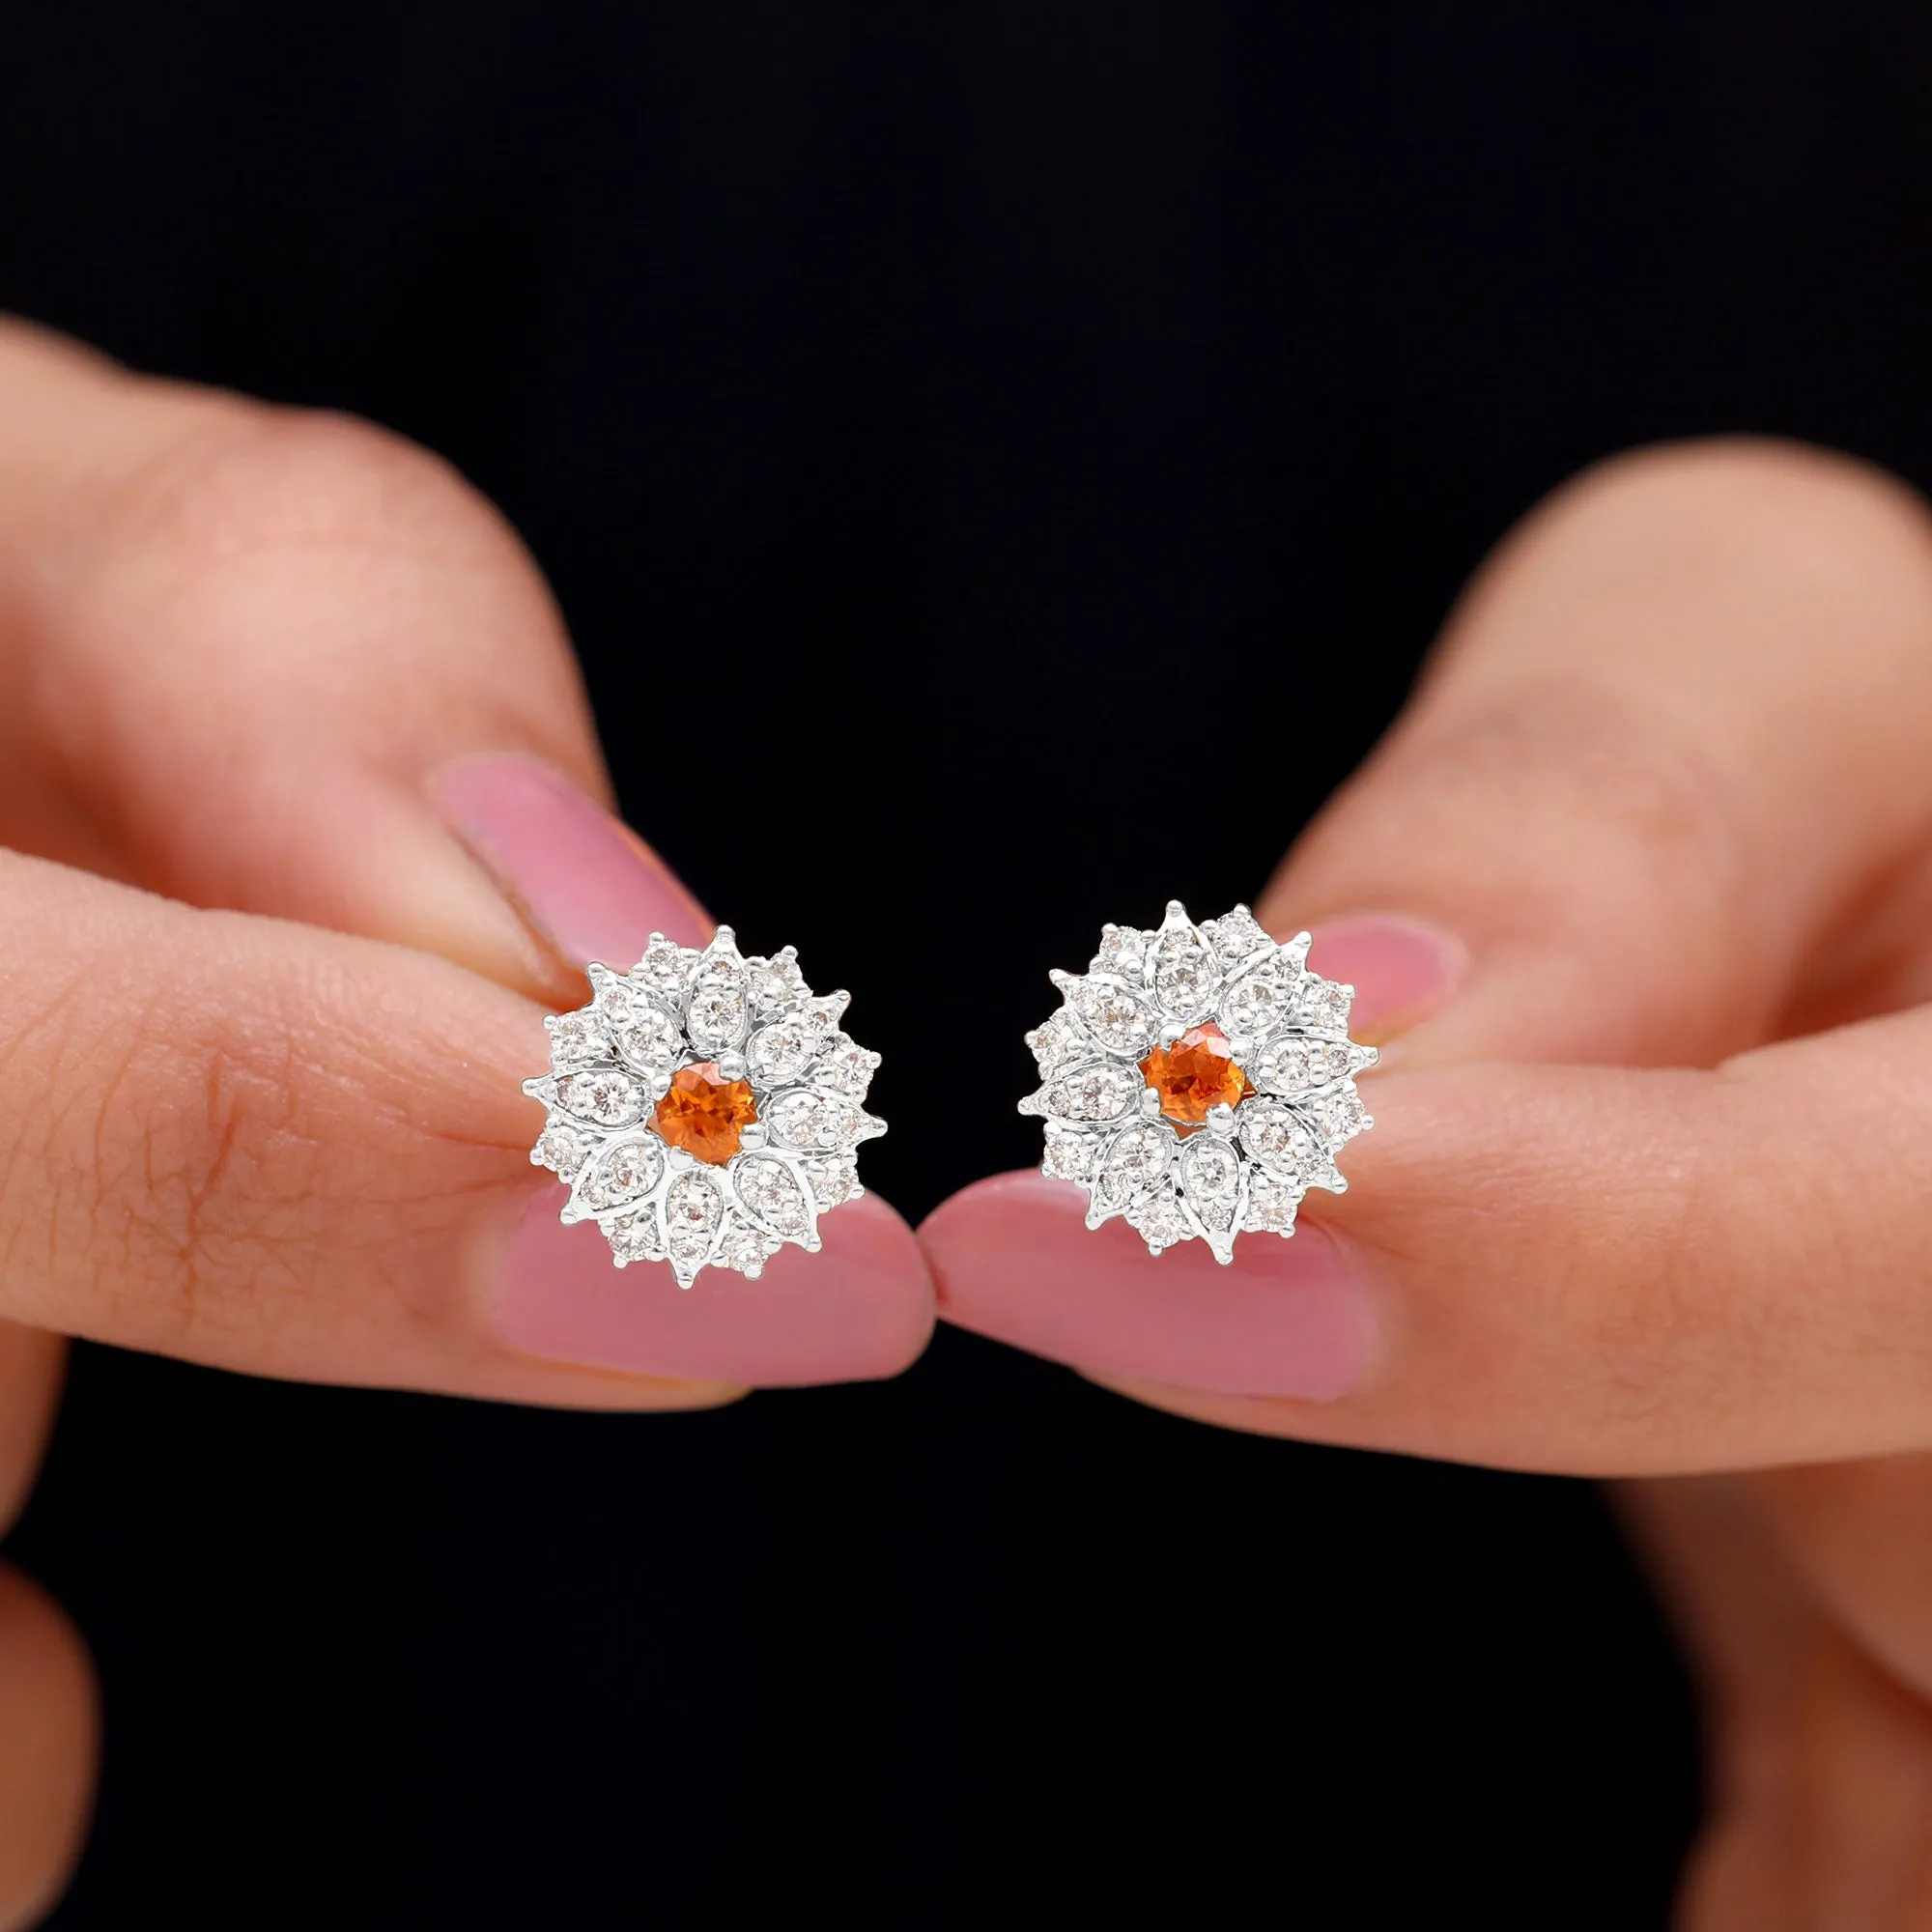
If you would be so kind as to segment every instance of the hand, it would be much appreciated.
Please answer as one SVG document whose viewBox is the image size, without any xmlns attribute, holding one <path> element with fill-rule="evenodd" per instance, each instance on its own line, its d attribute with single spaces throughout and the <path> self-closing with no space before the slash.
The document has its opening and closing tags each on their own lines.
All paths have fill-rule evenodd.
<svg viewBox="0 0 1932 1932">
<path fill-rule="evenodd" d="M 546 1063 L 543 1006 L 579 1004 L 586 956 L 629 963 L 652 928 L 697 940 L 705 921 L 687 894 L 594 800 L 609 794 L 558 618 L 530 562 L 490 509 L 435 460 L 369 428 L 134 379 L 49 336 L 0 327 L 0 1532 L 23 1502 L 54 1408 L 64 1334 L 268 1375 L 609 1408 L 681 1409 L 727 1401 L 747 1385 L 889 1376 L 918 1355 L 930 1326 L 930 1287 L 910 1232 L 870 1196 L 829 1218 L 816 1264 L 789 1249 L 758 1281 L 707 1273 L 701 1297 L 624 1293 L 595 1228 L 563 1229 L 528 1150 L 543 1118 L 519 1082 Z M 84 1822 L 95 1738 L 91 1674 L 75 1633 L 24 1578 L 0 1570 L 0 1928 L 29 1924 L 56 1891 Z M 810 1303 L 786 1285 L 792 1263 L 812 1265 Z"/>
<path fill-rule="evenodd" d="M 1470 587 L 1406 716 L 1297 847 L 1257 910 L 1277 934 L 1314 926 L 1316 969 L 1360 983 L 1367 1038 L 1397 1037 L 1364 1089 L 1378 1126 L 1347 1150 L 1348 1196 L 1311 1195 L 1293 1242 L 1246 1236 L 1226 1270 L 1194 1243 L 1153 1261 L 1121 1223 L 1088 1234 L 1075 1189 L 1030 1175 L 990 1179 L 945 1204 L 923 1231 L 947 1318 L 1061 1360 L 1143 1402 L 1236 1428 L 1532 1469 L 1649 1477 L 1628 1499 L 1705 1672 L 1719 1776 L 1683 1921 L 1695 1932 L 1921 1925 L 1932 1913 L 1932 527 L 1918 502 L 1885 477 L 1814 452 L 1740 442 L 1662 450 L 1612 462 L 1560 492 L 1515 534 Z"/>
</svg>

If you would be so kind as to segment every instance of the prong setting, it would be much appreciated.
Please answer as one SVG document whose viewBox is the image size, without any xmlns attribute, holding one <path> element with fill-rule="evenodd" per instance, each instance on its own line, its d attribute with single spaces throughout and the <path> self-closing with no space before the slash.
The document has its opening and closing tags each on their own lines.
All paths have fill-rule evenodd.
<svg viewBox="0 0 1932 1932">
<path fill-rule="evenodd" d="M 1334 1157 L 1349 1140 L 1373 1126 L 1353 1082 L 1378 1060 L 1376 1051 L 1347 1038 L 1352 990 L 1308 971 L 1309 934 L 1277 943 L 1244 906 L 1196 926 L 1179 901 L 1169 901 L 1160 926 L 1147 931 L 1108 924 L 1088 974 L 1052 973 L 1064 1007 L 1027 1036 L 1043 1083 L 1018 1108 L 1046 1122 L 1045 1174 L 1085 1187 L 1089 1229 L 1124 1217 L 1155 1256 L 1189 1239 L 1201 1239 L 1226 1264 L 1241 1233 L 1293 1235 L 1297 1208 L 1308 1189 L 1346 1190 Z"/>
<path fill-rule="evenodd" d="M 789 946 L 767 957 L 745 957 L 727 925 L 701 952 L 654 935 L 630 973 L 590 965 L 591 1005 L 577 1012 L 548 1017 L 553 1071 L 524 1082 L 524 1092 L 545 1104 L 549 1117 L 530 1157 L 570 1186 L 558 1217 L 565 1225 L 593 1220 L 607 1237 L 614 1265 L 662 1261 L 680 1289 L 689 1289 L 707 1265 L 756 1277 L 784 1244 L 820 1252 L 819 1217 L 861 1194 L 853 1151 L 886 1129 L 862 1104 L 879 1060 L 839 1031 L 849 994 L 811 995 Z"/>
</svg>

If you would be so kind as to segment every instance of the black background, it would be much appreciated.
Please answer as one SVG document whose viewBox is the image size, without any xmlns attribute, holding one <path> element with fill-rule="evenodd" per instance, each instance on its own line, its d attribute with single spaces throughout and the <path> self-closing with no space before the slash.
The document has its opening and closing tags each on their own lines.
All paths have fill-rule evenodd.
<svg viewBox="0 0 1932 1932">
<path fill-rule="evenodd" d="M 823 982 L 854 987 L 894 1135 L 868 1153 L 868 1179 L 912 1216 L 1034 1145 L 1012 1109 L 1048 964 L 1084 958 L 1099 922 L 1242 898 L 1392 714 L 1457 583 L 1515 516 L 1579 463 L 1656 436 L 1742 427 L 1812 436 L 1932 477 L 1925 382 L 1932 17 L 1902 7 L 1020 4 L 151 4 L 30 0 L 0 14 L 0 300 L 149 367 L 372 414 L 444 452 L 510 513 L 559 589 L 631 815 L 752 947 L 797 943 Z M 786 1924 L 807 1904 L 852 1925 L 1231 1923 L 1252 1907 L 1296 1926 L 1658 1926 L 1697 1803 L 1688 1692 L 1599 1500 L 1586 1487 L 1235 1437 L 1138 1410 L 1009 1350 L 948 1332 L 899 1383 L 763 1397 L 718 1415 L 616 1419 L 267 1384 L 83 1349 L 43 1485 L 11 1548 L 71 1605 L 99 1654 L 109 1706 L 105 1781 L 93 1843 L 59 1928 Z M 947 1011 L 980 1047 L 946 1114 L 903 1077 L 935 1017 L 887 958 L 896 934 L 938 940 Z M 694 724 L 742 742 L 741 781 L 688 818 L 654 809 L 653 761 Z M 1178 728 L 1212 752 L 1212 788 L 1162 785 L 1156 748 Z M 744 706 L 709 701 L 723 655 Z"/>
</svg>

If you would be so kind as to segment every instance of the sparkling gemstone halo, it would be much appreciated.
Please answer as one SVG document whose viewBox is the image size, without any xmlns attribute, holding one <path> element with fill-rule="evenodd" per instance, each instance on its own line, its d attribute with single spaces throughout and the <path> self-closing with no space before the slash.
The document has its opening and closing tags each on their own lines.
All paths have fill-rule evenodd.
<svg viewBox="0 0 1932 1932">
<path fill-rule="evenodd" d="M 620 1269 L 633 1261 L 668 1261 L 681 1289 L 709 1264 L 754 1277 L 786 1241 L 816 1252 L 820 1215 L 860 1195 L 854 1150 L 887 1129 L 862 1106 L 879 1059 L 839 1030 L 849 995 L 812 996 L 788 947 L 769 958 L 741 956 L 730 927 L 722 926 L 701 952 L 652 933 L 643 957 L 627 975 L 591 963 L 592 1003 L 550 1019 L 551 1073 L 524 1083 L 524 1092 L 545 1103 L 549 1118 L 530 1158 L 571 1185 L 561 1221 L 596 1220 Z"/>
<path fill-rule="evenodd" d="M 1021 1113 L 1045 1119 L 1045 1174 L 1085 1187 L 1090 1230 L 1123 1215 L 1154 1253 L 1198 1237 L 1226 1264 L 1241 1231 L 1293 1236 L 1296 1208 L 1309 1187 L 1346 1191 L 1335 1155 L 1350 1139 L 1371 1127 L 1353 1077 L 1377 1063 L 1377 1050 L 1350 1042 L 1347 1029 L 1353 989 L 1307 971 L 1308 932 L 1278 946 L 1245 906 L 1196 926 L 1179 901 L 1170 901 L 1162 926 L 1152 932 L 1107 925 L 1088 974 L 1052 974 L 1065 1005 L 1026 1038 L 1038 1064 L 1042 1087 L 1019 1103 Z"/>
</svg>

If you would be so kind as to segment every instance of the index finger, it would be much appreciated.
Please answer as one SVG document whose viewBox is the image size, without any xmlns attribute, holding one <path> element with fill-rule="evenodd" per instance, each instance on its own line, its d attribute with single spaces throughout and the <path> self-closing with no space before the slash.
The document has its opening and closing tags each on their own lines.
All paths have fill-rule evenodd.
<svg viewBox="0 0 1932 1932">
<path fill-rule="evenodd" d="M 1245 1235 L 1226 1271 L 1186 1248 L 1151 1263 L 1119 1228 L 1087 1234 L 1069 1188 L 1030 1178 L 989 1182 L 942 1208 L 924 1229 L 947 1317 L 1072 1363 L 1161 1405 L 1237 1426 L 1535 1467 L 1609 1471 L 1699 1468 L 1917 1447 L 1927 1426 L 1924 1196 L 1932 1028 L 1916 1016 L 1787 1044 L 1708 1070 L 1781 1030 L 1834 970 L 1833 936 L 1852 917 L 1854 961 L 1909 932 L 1884 887 L 1915 876 L 1932 835 L 1932 786 L 1921 750 L 1932 704 L 1932 550 L 1921 510 L 1897 487 L 1838 462 L 1787 451 L 1719 449 L 1646 457 L 1588 480 L 1530 524 L 1477 587 L 1414 711 L 1293 858 L 1264 910 L 1358 915 L 1317 932 L 1373 949 L 1377 907 L 1401 913 L 1404 943 L 1441 966 L 1437 1011 L 1402 1037 L 1365 1090 L 1378 1127 L 1350 1148 L 1348 1198 L 1317 1197 L 1292 1243 Z"/>
<path fill-rule="evenodd" d="M 588 952 L 629 964 L 654 929 L 701 940 L 704 914 L 596 798 L 598 761 L 568 653 L 542 581 L 495 513 L 440 463 L 375 430 L 140 381 L 60 346 L 0 334 L 0 400 L 12 432 L 0 456 L 0 669 L 18 703 L 0 702 L 0 814 L 14 840 L 165 893 L 171 904 L 72 868 L 0 856 L 0 973 L 9 1016 L 0 1112 L 0 1317 L 254 1371 L 607 1406 L 681 1406 L 755 1383 L 847 1378 L 901 1368 L 930 1327 L 929 1284 L 904 1223 L 870 1196 L 829 1215 L 823 1256 L 785 1255 L 761 1284 L 711 1282 L 685 1297 L 658 1261 L 617 1276 L 593 1228 L 565 1229 L 528 1153 L 543 1116 L 520 1086 L 550 1060 L 536 1007 L 488 980 L 578 1005 Z"/>
<path fill-rule="evenodd" d="M 553 1003 L 579 989 L 583 955 L 635 958 L 655 922 L 702 929 L 704 913 L 649 853 L 598 811 L 610 793 L 574 657 L 542 576 L 494 507 L 431 454 L 368 423 L 138 377 L 58 338 L 0 321 L 0 842 L 203 905 L 287 917 L 430 950 Z M 568 886 L 575 850 L 599 839 L 611 850 L 593 902 L 541 889 L 553 872 Z M 548 842 L 543 864 L 515 867 L 524 888 L 507 896 L 497 848 L 520 828 L 523 850 Z M 648 907 L 620 888 L 627 872 L 656 877 Z"/>
<path fill-rule="evenodd" d="M 1637 452 L 1589 470 L 1525 520 L 1468 586 L 1411 705 L 1364 767 L 1295 845 L 1259 905 L 1264 920 L 1286 928 L 1392 909 L 1455 935 L 1474 969 L 1436 1017 L 1406 1036 L 1393 1063 L 1412 1065 L 1494 1057 L 1709 1065 L 1832 1002 L 1833 1013 L 1902 1004 L 1925 991 L 1902 967 L 1895 895 L 1932 846 L 1932 525 L 1920 500 L 1889 476 L 1827 453 L 1784 444 L 1726 441 Z"/>
</svg>

